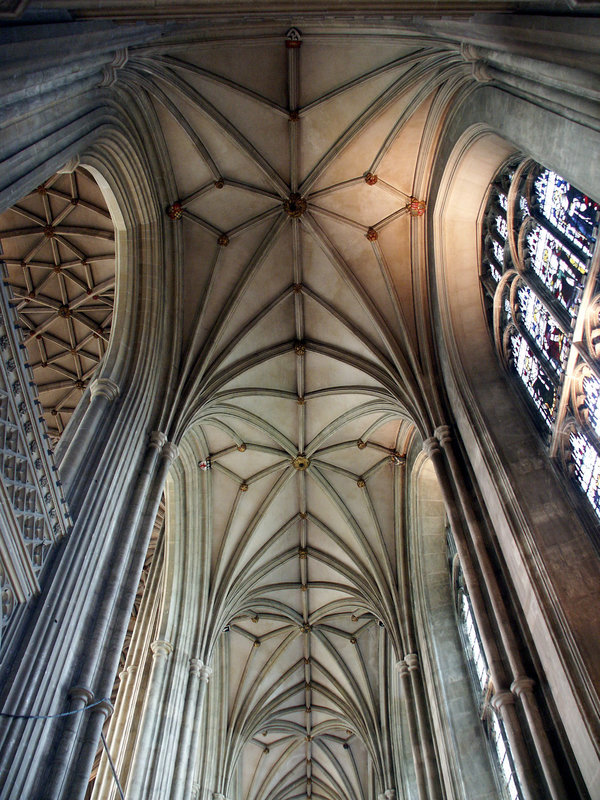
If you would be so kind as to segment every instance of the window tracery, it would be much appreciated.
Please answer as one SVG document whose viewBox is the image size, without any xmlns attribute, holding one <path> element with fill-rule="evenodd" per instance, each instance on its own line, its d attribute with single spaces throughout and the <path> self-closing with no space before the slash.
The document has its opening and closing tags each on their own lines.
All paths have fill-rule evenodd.
<svg viewBox="0 0 600 800">
<path fill-rule="evenodd" d="M 596 514 L 600 518 L 600 318 L 597 295 L 599 254 L 596 244 L 600 206 L 556 173 L 529 159 L 516 159 L 505 165 L 493 181 L 484 215 L 481 280 L 497 351 L 506 369 L 516 375 L 551 455 L 558 458 L 567 473 L 587 496 Z"/>
</svg>

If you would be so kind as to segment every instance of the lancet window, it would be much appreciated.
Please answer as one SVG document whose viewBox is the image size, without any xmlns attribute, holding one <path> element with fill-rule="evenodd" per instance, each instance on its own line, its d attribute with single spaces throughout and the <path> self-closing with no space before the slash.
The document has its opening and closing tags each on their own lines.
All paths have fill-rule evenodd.
<svg viewBox="0 0 600 800">
<path fill-rule="evenodd" d="M 502 722 L 492 705 L 494 690 L 482 642 L 474 614 L 471 600 L 466 587 L 451 532 L 448 531 L 447 539 L 456 615 L 459 632 L 471 681 L 471 685 L 488 744 L 490 758 L 493 764 L 500 796 L 506 800 L 524 800 L 507 736 Z"/>
<path fill-rule="evenodd" d="M 550 452 L 585 494 L 599 518 L 600 514 L 600 301 L 598 281 L 599 249 L 596 245 L 599 211 L 598 204 L 557 174 L 529 159 L 518 159 L 504 166 L 493 181 L 484 217 L 481 278 L 497 351 L 506 369 L 514 375 Z"/>
</svg>

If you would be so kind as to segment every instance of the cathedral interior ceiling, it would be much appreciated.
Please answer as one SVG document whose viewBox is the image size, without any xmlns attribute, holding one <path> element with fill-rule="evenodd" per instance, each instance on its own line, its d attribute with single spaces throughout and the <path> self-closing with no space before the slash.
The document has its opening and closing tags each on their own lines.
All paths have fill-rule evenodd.
<svg viewBox="0 0 600 800">
<path fill-rule="evenodd" d="M 206 663 L 218 658 L 229 666 L 221 695 L 227 721 L 219 771 L 226 777 L 241 764 L 244 796 L 251 798 L 308 796 L 361 797 L 369 783 L 369 769 L 383 787 L 389 779 L 389 749 L 377 699 L 386 668 L 381 649 L 384 639 L 398 660 L 407 651 L 398 574 L 403 515 L 392 481 L 416 433 L 427 425 L 418 344 L 420 321 L 413 298 L 422 291 L 413 263 L 413 237 L 423 233 L 425 203 L 420 194 L 429 154 L 424 130 L 434 132 L 439 97 L 446 98 L 466 77 L 456 53 L 411 40 L 330 41 L 291 30 L 287 36 L 154 47 L 132 52 L 120 79 L 150 96 L 174 173 L 178 193 L 166 211 L 182 237 L 184 259 L 182 384 L 186 387 L 175 423 L 183 437 L 180 461 L 172 479 L 204 499 L 189 528 L 202 538 L 199 630 L 205 631 L 198 655 Z M 167 539 L 171 541 L 192 507 L 183 492 L 167 495 Z M 164 635 L 178 636 L 173 610 L 172 630 Z"/>
<path fill-rule="evenodd" d="M 50 435 L 56 442 L 104 355 L 109 340 L 113 313 L 115 281 L 115 250 L 113 225 L 103 197 L 94 179 L 81 168 L 71 172 L 52 176 L 27 197 L 0 216 L 0 239 L 7 283 L 11 288 L 18 323 L 21 327 L 42 408 Z"/>
</svg>

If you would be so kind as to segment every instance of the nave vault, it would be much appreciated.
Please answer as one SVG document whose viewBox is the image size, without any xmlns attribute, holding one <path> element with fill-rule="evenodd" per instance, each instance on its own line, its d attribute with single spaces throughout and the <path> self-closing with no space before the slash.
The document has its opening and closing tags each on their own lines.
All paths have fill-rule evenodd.
<svg viewBox="0 0 600 800">
<path fill-rule="evenodd" d="M 565 18 L 572 38 L 561 44 L 552 14 L 536 22 L 483 2 L 477 8 L 499 16 L 425 13 L 423 18 L 308 11 L 205 9 L 200 19 L 179 3 L 171 9 L 84 3 L 69 9 L 59 1 L 34 3 L 20 26 L 17 14 L 4 33 L 17 82 L 7 113 L 0 232 L 11 310 L 19 316 L 15 342 L 46 439 L 47 470 L 65 514 L 52 542 L 46 537 L 30 593 L 2 633 L 3 708 L 45 714 L 68 707 L 73 716 L 34 723 L 6 718 L 0 730 L 0 798 L 113 800 L 122 789 L 127 800 L 397 800 L 599 797 L 600 659 L 596 659 L 597 525 L 548 456 L 493 352 L 479 287 L 481 214 L 493 175 L 508 158 L 529 153 L 592 195 L 600 183 L 597 164 L 577 155 L 575 141 L 598 143 L 596 7 Z M 455 613 L 458 587 L 470 594 L 489 666 L 487 693 L 476 707 Z M 513 795 L 493 761 L 483 724 L 492 712 L 502 720 L 520 793 Z M 17 57 L 30 40 L 31 75 Z M 555 45 L 555 69 L 542 46 Z"/>
</svg>

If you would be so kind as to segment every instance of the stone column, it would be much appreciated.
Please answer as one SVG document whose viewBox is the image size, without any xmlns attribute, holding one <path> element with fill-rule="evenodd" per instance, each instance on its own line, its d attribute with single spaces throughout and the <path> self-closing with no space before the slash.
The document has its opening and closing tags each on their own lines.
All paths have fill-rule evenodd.
<svg viewBox="0 0 600 800">
<path fill-rule="evenodd" d="M 121 776 L 120 768 L 122 761 L 121 747 L 128 721 L 126 715 L 121 713 L 119 717 L 112 720 L 111 727 L 107 741 L 117 773 Z M 119 675 L 119 688 L 116 701 L 117 708 L 129 708 L 131 703 L 135 688 L 135 674 L 138 669 L 137 665 L 129 665 Z M 114 796 L 115 782 L 108 762 L 103 755 L 94 786 L 94 793 L 96 797 L 109 797 Z"/>
<path fill-rule="evenodd" d="M 539 790 L 517 716 L 514 710 L 514 697 L 507 687 L 508 681 L 491 626 L 488 614 L 465 535 L 462 520 L 461 507 L 457 504 L 447 470 L 446 463 L 437 438 L 431 437 L 423 442 L 424 449 L 431 459 L 439 482 L 467 588 L 472 605 L 495 692 L 505 707 L 510 706 L 502 715 L 503 720 L 511 748 L 515 748 L 514 756 L 524 796 L 528 800 L 539 798 Z M 436 429 L 443 435 L 444 443 L 448 443 L 446 426 Z M 471 520 L 472 509 L 467 512 Z M 511 707 L 508 698 L 512 699 Z M 484 560 L 488 558 L 486 552 Z"/>
<path fill-rule="evenodd" d="M 427 780 L 428 794 L 431 800 L 441 800 L 442 794 L 436 759 L 431 736 L 431 731 L 417 654 L 412 653 L 405 655 L 404 661 L 408 668 L 416 710 L 416 714 L 422 749 Z"/>
<path fill-rule="evenodd" d="M 100 378 L 93 381 L 90 385 L 90 403 L 77 431 L 64 457 L 60 467 L 60 476 L 67 489 L 68 493 L 72 494 L 71 489 L 76 476 L 83 462 L 86 457 L 94 439 L 97 435 L 103 418 L 107 412 L 108 406 L 119 396 L 119 386 L 109 378 Z"/>
<path fill-rule="evenodd" d="M 198 671 L 199 686 L 195 708 L 190 733 L 190 742 L 188 745 L 188 755 L 183 798 L 188 798 L 191 792 L 195 774 L 198 751 L 199 730 L 202 718 L 202 712 L 209 679 L 212 674 L 212 668 L 199 662 L 200 665 Z"/>
<path fill-rule="evenodd" d="M 505 690 L 494 694 L 491 700 L 492 707 L 499 715 L 504 725 L 519 780 L 524 796 L 528 800 L 539 800 L 540 793 L 535 781 L 516 713 L 515 704 L 515 698 L 512 692 Z"/>
<path fill-rule="evenodd" d="M 127 627 L 152 527 L 168 469 L 177 450 L 167 440 L 162 432 L 156 431 L 151 434 L 143 465 L 121 528 L 122 535 L 116 539 L 110 562 L 117 565 L 105 586 L 100 607 L 94 610 L 94 628 L 81 670 L 82 682 L 91 683 L 95 677 L 97 697 L 110 696 Z M 77 791 L 85 792 L 96 750 L 92 745 L 85 747 L 81 742 L 79 752 L 74 750 L 70 760 L 67 782 L 74 797 Z M 98 742 L 104 719 L 99 709 L 93 708 L 84 722 L 83 740 Z M 161 459 L 152 482 L 159 451 Z"/>
<path fill-rule="evenodd" d="M 551 748 L 533 691 L 535 683 L 532 679 L 525 676 L 520 676 L 512 683 L 510 688 L 514 695 L 519 698 L 525 713 L 529 728 L 532 735 L 536 750 L 551 796 L 553 800 L 566 800 L 566 791 Z"/>
<path fill-rule="evenodd" d="M 483 576 L 495 619 L 513 676 L 512 686 L 517 686 L 517 696 L 521 696 L 528 724 L 545 777 L 553 800 L 564 800 L 566 796 L 564 786 L 559 774 L 532 690 L 533 682 L 525 676 L 525 671 L 519 649 L 491 560 L 487 551 L 482 531 L 473 508 L 472 498 L 465 484 L 464 477 L 456 455 L 449 426 L 439 426 L 435 432 L 446 454 L 459 496 L 473 547 Z"/>
<path fill-rule="evenodd" d="M 428 800 L 427 778 L 426 773 L 424 768 L 423 757 L 415 711 L 412 690 L 412 686 L 408 666 L 404 660 L 401 660 L 396 663 L 396 668 L 400 675 L 402 687 L 402 693 L 407 713 L 408 725 L 416 779 L 418 796 L 419 800 Z"/>
<path fill-rule="evenodd" d="M 498 689 L 507 683 L 504 674 L 504 669 L 491 628 L 487 611 L 479 583 L 479 577 L 475 569 L 467 543 L 463 527 L 462 516 L 451 486 L 445 460 L 438 441 L 435 437 L 431 437 L 423 442 L 423 448 L 432 462 L 441 490 L 447 515 L 452 531 L 465 581 L 481 637 L 486 657 L 495 687 Z"/>
<path fill-rule="evenodd" d="M 141 800 L 144 794 L 145 781 L 149 771 L 156 724 L 167 670 L 167 663 L 173 651 L 172 643 L 162 640 L 156 640 L 151 645 L 153 659 L 148 691 L 144 710 L 139 730 L 140 732 L 134 757 L 130 779 L 127 786 L 127 797 L 131 800 Z"/>
</svg>

